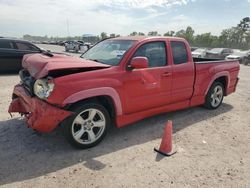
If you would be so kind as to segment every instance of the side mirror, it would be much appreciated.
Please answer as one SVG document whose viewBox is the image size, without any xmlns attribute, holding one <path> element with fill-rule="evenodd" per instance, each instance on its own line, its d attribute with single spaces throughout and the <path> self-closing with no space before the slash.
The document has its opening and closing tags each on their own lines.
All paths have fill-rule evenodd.
<svg viewBox="0 0 250 188">
<path fill-rule="evenodd" d="M 148 59 L 145 57 L 144 57 L 138 56 L 140 57 L 135 57 L 131 60 L 130 67 L 132 69 L 139 69 L 148 68 Z"/>
</svg>

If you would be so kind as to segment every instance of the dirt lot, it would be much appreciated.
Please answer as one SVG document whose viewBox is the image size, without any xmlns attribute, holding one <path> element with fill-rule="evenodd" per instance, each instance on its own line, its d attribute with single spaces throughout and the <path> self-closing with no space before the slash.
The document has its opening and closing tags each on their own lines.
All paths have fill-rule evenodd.
<svg viewBox="0 0 250 188">
<path fill-rule="evenodd" d="M 72 187 L 250 187 L 250 66 L 241 66 L 240 79 L 237 92 L 225 98 L 223 105 L 218 110 L 210 111 L 200 107 L 164 114 L 149 118 L 124 128 L 120 129 L 113 128 L 101 144 L 94 148 L 86 150 L 75 150 L 64 140 L 60 129 L 50 134 L 39 135 L 25 126 L 25 122 L 16 115 L 11 119 L 7 111 L 11 96 L 12 88 L 19 80 L 18 75 L 0 75 L 0 187 Z M 153 148 L 159 146 L 164 125 L 169 118 L 174 122 L 174 133 L 173 137 L 174 149 L 179 152 L 170 158 L 163 158 L 153 152 Z M 60 51 L 61 47 L 55 49 Z M 52 47 L 42 46 L 46 48 Z"/>
</svg>

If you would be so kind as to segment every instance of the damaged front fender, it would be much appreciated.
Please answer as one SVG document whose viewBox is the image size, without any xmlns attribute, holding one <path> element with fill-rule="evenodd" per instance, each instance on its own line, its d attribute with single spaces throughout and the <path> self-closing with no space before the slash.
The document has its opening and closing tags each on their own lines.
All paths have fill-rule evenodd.
<svg viewBox="0 0 250 188">
<path fill-rule="evenodd" d="M 50 132 L 54 130 L 59 124 L 62 121 L 66 118 L 73 114 L 73 112 L 67 111 L 51 105 L 35 97 L 31 97 L 27 94 L 25 90 L 21 85 L 17 85 L 14 90 L 14 95 L 18 97 L 13 99 L 9 107 L 8 113 L 17 112 L 18 112 L 25 115 L 26 120 L 29 127 L 36 130 L 40 132 Z"/>
</svg>

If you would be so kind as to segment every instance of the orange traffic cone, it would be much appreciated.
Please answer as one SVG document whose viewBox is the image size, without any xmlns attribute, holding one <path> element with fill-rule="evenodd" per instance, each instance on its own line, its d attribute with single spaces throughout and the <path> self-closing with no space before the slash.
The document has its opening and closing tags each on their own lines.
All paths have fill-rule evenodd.
<svg viewBox="0 0 250 188">
<path fill-rule="evenodd" d="M 158 151 L 155 147 L 154 150 L 155 151 L 165 156 L 170 156 L 176 153 L 177 152 L 172 152 L 172 121 L 168 121 L 165 127 L 164 132 L 161 143 L 159 150 Z"/>
</svg>

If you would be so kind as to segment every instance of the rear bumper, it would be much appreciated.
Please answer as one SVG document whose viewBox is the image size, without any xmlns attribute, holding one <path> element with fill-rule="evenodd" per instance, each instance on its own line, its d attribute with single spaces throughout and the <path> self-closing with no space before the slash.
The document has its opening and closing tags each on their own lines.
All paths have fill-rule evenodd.
<svg viewBox="0 0 250 188">
<path fill-rule="evenodd" d="M 61 109 L 51 105 L 41 100 L 36 97 L 31 97 L 25 89 L 20 85 L 16 85 L 14 89 L 13 93 L 15 97 L 10 104 L 8 112 L 10 113 L 14 112 L 18 112 L 25 115 L 26 120 L 29 127 L 36 130 L 40 132 L 50 132 L 56 128 L 61 121 L 62 121 L 69 116 L 72 115 L 72 112 Z"/>
</svg>

